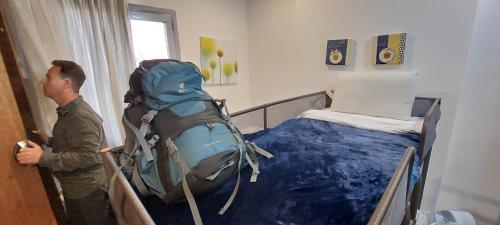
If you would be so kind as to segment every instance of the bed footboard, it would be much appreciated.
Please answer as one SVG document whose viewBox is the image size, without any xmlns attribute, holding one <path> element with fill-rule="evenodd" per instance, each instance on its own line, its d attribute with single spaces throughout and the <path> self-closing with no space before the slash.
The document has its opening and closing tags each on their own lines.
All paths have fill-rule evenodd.
<svg viewBox="0 0 500 225">
<path fill-rule="evenodd" d="M 440 108 L 441 102 L 441 98 L 431 98 L 419 97 L 421 98 L 416 98 L 412 112 L 412 116 L 417 116 L 424 117 L 424 124 L 423 124 L 420 142 L 420 147 L 417 152 L 421 160 L 421 179 L 416 184 L 414 190 L 411 194 L 410 205 L 411 219 L 415 219 L 417 211 L 420 207 L 426 182 L 426 178 L 432 151 L 432 147 L 437 136 L 436 130 L 438 122 L 441 116 L 441 112 Z"/>
</svg>

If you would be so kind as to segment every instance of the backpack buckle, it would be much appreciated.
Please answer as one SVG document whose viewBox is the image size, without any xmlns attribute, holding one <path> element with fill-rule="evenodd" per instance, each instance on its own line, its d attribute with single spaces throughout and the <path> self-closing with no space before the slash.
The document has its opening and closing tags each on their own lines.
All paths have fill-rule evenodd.
<svg viewBox="0 0 500 225">
<path fill-rule="evenodd" d="M 154 135 L 148 142 L 149 146 L 152 148 L 157 143 L 160 138 L 158 135 Z"/>
<path fill-rule="evenodd" d="M 231 122 L 228 122 L 228 125 L 232 132 L 234 133 L 238 133 L 237 130 Z"/>
<path fill-rule="evenodd" d="M 154 118 L 158 112 L 155 110 L 152 110 L 148 111 L 148 113 L 142 116 L 141 121 L 146 123 L 150 123 Z"/>
<path fill-rule="evenodd" d="M 215 125 L 212 123 L 207 123 L 206 126 L 211 130 L 215 128 Z"/>
<path fill-rule="evenodd" d="M 172 140 L 169 137 L 165 142 L 166 147 L 168 151 L 169 155 L 174 155 L 177 151 L 176 147 Z"/>
</svg>

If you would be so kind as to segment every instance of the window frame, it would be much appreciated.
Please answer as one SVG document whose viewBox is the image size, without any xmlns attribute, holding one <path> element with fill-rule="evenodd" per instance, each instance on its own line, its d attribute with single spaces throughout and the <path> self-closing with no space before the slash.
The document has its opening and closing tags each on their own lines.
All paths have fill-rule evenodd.
<svg viewBox="0 0 500 225">
<path fill-rule="evenodd" d="M 175 10 L 159 8 L 148 6 L 128 3 L 128 10 L 129 20 L 139 20 L 159 22 L 165 23 L 166 27 L 165 32 L 166 32 L 165 36 L 167 37 L 167 44 L 170 58 L 179 60 L 181 59 L 180 48 L 177 25 L 176 14 Z M 132 32 L 131 28 L 130 30 L 131 34 Z"/>
</svg>

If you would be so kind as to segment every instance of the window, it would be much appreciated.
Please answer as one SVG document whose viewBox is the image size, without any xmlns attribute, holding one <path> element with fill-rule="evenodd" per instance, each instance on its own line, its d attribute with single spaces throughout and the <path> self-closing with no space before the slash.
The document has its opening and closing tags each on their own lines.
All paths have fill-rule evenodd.
<svg viewBox="0 0 500 225">
<path fill-rule="evenodd" d="M 143 60 L 150 59 L 166 58 L 175 59 L 180 59 L 179 43 L 176 25 L 175 11 L 171 10 L 133 4 L 129 4 L 129 18 L 131 27 L 133 50 L 135 58 L 136 64 Z"/>
</svg>

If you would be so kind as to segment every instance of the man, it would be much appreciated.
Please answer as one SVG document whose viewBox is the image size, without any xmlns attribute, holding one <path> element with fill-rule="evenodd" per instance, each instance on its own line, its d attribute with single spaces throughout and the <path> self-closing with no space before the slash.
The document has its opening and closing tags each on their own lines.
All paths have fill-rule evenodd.
<svg viewBox="0 0 500 225">
<path fill-rule="evenodd" d="M 59 107 L 57 108 L 58 118 L 52 131 L 53 137 L 49 139 L 46 135 L 40 134 L 41 139 L 49 146 L 53 148 L 52 152 L 42 151 L 41 147 L 32 141 L 28 142 L 29 147 L 21 149 L 17 156 L 18 163 L 31 165 L 36 164 L 51 169 L 60 182 L 63 190 L 69 223 L 73 225 L 97 225 L 116 224 L 109 210 L 109 205 L 106 200 L 106 181 L 99 150 L 106 146 L 106 142 L 102 124 L 102 120 L 79 95 L 79 91 L 84 82 L 86 77 L 81 67 L 73 61 L 54 60 L 43 81 L 43 91 L 45 96 L 55 101 Z"/>
</svg>

